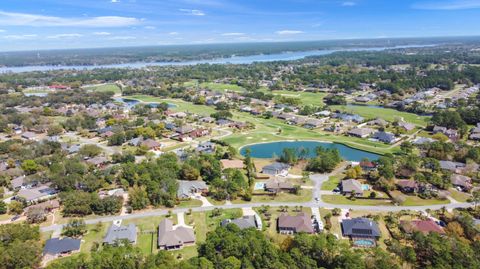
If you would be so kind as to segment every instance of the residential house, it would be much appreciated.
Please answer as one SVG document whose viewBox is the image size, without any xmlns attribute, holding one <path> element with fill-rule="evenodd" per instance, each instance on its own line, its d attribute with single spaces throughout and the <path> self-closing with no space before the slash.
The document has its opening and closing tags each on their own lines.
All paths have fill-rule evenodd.
<svg viewBox="0 0 480 269">
<path fill-rule="evenodd" d="M 375 132 L 376 131 L 370 128 L 354 128 L 350 130 L 347 133 L 352 136 L 363 138 L 369 137 L 371 134 Z"/>
<path fill-rule="evenodd" d="M 114 224 L 112 224 L 109 228 L 105 237 L 104 238 L 103 243 L 105 244 L 112 245 L 121 243 L 123 241 L 127 241 L 131 244 L 136 244 L 137 240 L 137 230 L 135 224 L 130 224 L 127 226 L 118 226 Z"/>
<path fill-rule="evenodd" d="M 36 134 L 32 132 L 25 132 L 21 134 L 21 138 L 28 140 L 36 141 L 38 140 L 37 138 L 37 134 Z"/>
<path fill-rule="evenodd" d="M 62 256 L 63 256 L 80 251 L 81 240 L 79 239 L 66 237 L 62 238 L 52 238 L 47 240 L 45 246 L 43 250 L 43 255 L 49 260 Z"/>
<path fill-rule="evenodd" d="M 208 187 L 204 181 L 194 181 L 178 180 L 179 184 L 177 192 L 177 197 L 181 199 L 186 199 L 197 193 L 205 193 L 208 191 Z"/>
<path fill-rule="evenodd" d="M 187 134 L 193 131 L 195 129 L 191 126 L 189 125 L 186 125 L 179 127 L 175 129 L 175 133 L 176 132 L 183 135 L 186 134 Z"/>
<path fill-rule="evenodd" d="M 223 169 L 243 169 L 244 167 L 244 162 L 241 160 L 235 160 L 224 159 L 220 160 Z"/>
<path fill-rule="evenodd" d="M 10 183 L 12 189 L 14 190 L 18 190 L 25 186 L 26 185 L 25 176 L 26 175 L 21 175 L 23 176 L 19 176 L 12 179 Z"/>
<path fill-rule="evenodd" d="M 432 138 L 420 137 L 419 137 L 413 141 L 412 144 L 417 145 L 423 145 L 432 143 L 438 141 Z"/>
<path fill-rule="evenodd" d="M 377 223 L 369 219 L 365 218 L 355 218 L 351 219 L 344 219 L 341 224 L 343 236 L 348 237 L 352 240 L 354 246 L 361 247 L 373 247 L 376 245 L 376 241 L 381 235 L 379 228 Z"/>
<path fill-rule="evenodd" d="M 397 180 L 395 183 L 399 190 L 403 192 L 404 193 L 413 193 L 418 192 L 419 188 L 419 184 L 415 181 L 406 179 L 408 180 Z"/>
<path fill-rule="evenodd" d="M 174 250 L 183 248 L 186 245 L 191 245 L 195 243 L 195 235 L 193 229 L 186 227 L 182 226 L 178 226 L 174 228 L 173 223 L 170 219 L 163 219 L 160 223 L 158 227 L 158 240 L 157 244 L 159 249 L 168 250 Z"/>
<path fill-rule="evenodd" d="M 262 168 L 262 173 L 274 176 L 286 176 L 288 175 L 288 171 L 290 167 L 288 164 L 278 162 L 274 162 L 274 163 L 267 165 Z"/>
<path fill-rule="evenodd" d="M 274 178 L 267 181 L 264 186 L 265 190 L 266 191 L 274 193 L 285 192 L 290 192 L 294 191 L 295 187 L 289 182 L 275 178 Z"/>
<path fill-rule="evenodd" d="M 400 222 L 400 226 L 404 232 L 408 234 L 412 234 L 414 232 L 419 232 L 425 234 L 425 235 L 434 232 L 440 234 L 445 234 L 445 232 L 441 226 L 431 219 L 427 219 L 429 220 L 422 220 L 402 221 Z"/>
<path fill-rule="evenodd" d="M 45 184 L 46 185 L 41 185 L 31 188 L 24 188 L 20 189 L 16 196 L 16 197 L 24 199 L 28 204 L 29 204 L 44 200 L 47 200 L 53 197 L 57 194 L 57 190 L 56 190 Z"/>
<path fill-rule="evenodd" d="M 308 118 L 304 124 L 303 123 L 303 127 L 309 129 L 313 129 L 321 127 L 321 125 L 326 121 L 318 119 Z"/>
<path fill-rule="evenodd" d="M 362 185 L 358 180 L 352 179 L 348 179 L 346 180 L 342 180 L 341 184 L 342 190 L 342 194 L 347 195 L 355 194 L 357 196 L 362 196 L 363 194 L 363 190 Z"/>
<path fill-rule="evenodd" d="M 399 123 L 398 121 L 398 126 L 402 128 L 406 131 L 411 131 L 415 129 L 415 125 L 413 124 L 402 121 L 400 121 Z"/>
<path fill-rule="evenodd" d="M 379 118 L 376 119 L 368 122 L 367 121 L 367 125 L 374 126 L 374 125 L 377 126 L 384 127 L 388 125 L 388 122 L 383 119 Z"/>
<path fill-rule="evenodd" d="M 312 234 L 314 233 L 313 224 L 311 219 L 306 213 L 302 212 L 295 216 L 285 215 L 287 214 L 282 214 L 278 219 L 278 229 L 279 233 L 284 234 L 293 234 L 302 232 Z"/>
<path fill-rule="evenodd" d="M 382 131 L 377 131 L 379 132 L 374 133 L 372 137 L 373 139 L 389 144 L 391 144 L 397 141 L 397 139 L 393 133 L 390 133 Z"/>
<path fill-rule="evenodd" d="M 373 162 L 366 160 L 364 160 L 359 163 L 359 164 L 363 171 L 367 171 L 365 172 L 371 171 L 376 169 L 376 164 Z"/>
<path fill-rule="evenodd" d="M 464 169 L 466 166 L 466 164 L 458 162 L 446 161 L 439 161 L 440 167 L 441 169 L 450 171 L 454 173 L 461 173 L 460 171 Z"/>
<path fill-rule="evenodd" d="M 452 174 L 450 178 L 452 185 L 457 188 L 465 192 L 467 192 L 471 190 L 473 186 L 472 183 L 472 179 L 469 177 L 462 175 L 456 174 Z"/>
<path fill-rule="evenodd" d="M 207 142 L 203 142 L 198 145 L 195 150 L 196 152 L 203 153 L 211 154 L 215 152 L 216 145 L 213 143 L 209 141 L 205 141 Z"/>
<path fill-rule="evenodd" d="M 147 139 L 143 141 L 142 140 L 141 145 L 142 147 L 146 147 L 149 150 L 160 150 L 160 149 L 162 146 L 163 145 L 159 142 L 152 139 Z"/>
<path fill-rule="evenodd" d="M 202 118 L 198 121 L 205 123 L 213 123 L 215 122 L 215 118 L 211 117 L 204 117 Z"/>
<path fill-rule="evenodd" d="M 96 167 L 103 167 L 107 162 L 108 164 L 108 159 L 106 157 L 102 156 L 97 156 L 90 159 L 86 160 L 87 163 Z"/>
<path fill-rule="evenodd" d="M 261 219 L 256 215 L 251 215 L 247 216 L 244 216 L 240 218 L 234 219 L 226 219 L 221 222 L 221 226 L 225 227 L 226 226 L 231 223 L 237 225 L 240 229 L 244 229 L 253 228 L 257 229 L 262 226 L 261 225 Z"/>
</svg>

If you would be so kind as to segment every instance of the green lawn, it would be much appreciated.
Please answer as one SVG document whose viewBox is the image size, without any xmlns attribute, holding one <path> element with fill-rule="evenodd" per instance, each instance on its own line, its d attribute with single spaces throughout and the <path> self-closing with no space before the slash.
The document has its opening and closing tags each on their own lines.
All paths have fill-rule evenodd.
<svg viewBox="0 0 480 269">
<path fill-rule="evenodd" d="M 405 199 L 403 203 L 401 204 L 404 206 L 411 206 L 430 205 L 449 204 L 450 202 L 449 200 L 429 199 L 423 199 L 417 196 L 413 195 L 406 195 L 404 194 L 399 191 L 393 191 L 389 193 L 394 197 L 399 196 L 400 196 L 404 198 Z"/>
<path fill-rule="evenodd" d="M 472 196 L 468 194 L 463 192 L 460 192 L 452 188 L 449 189 L 450 195 L 451 197 L 457 201 L 462 202 L 467 202 L 467 200 Z"/>
<path fill-rule="evenodd" d="M 373 119 L 379 117 L 385 120 L 389 121 L 393 121 L 398 118 L 403 118 L 407 122 L 415 124 L 423 127 L 426 126 L 430 118 L 430 117 L 421 116 L 411 113 L 398 111 L 398 110 L 386 108 L 380 108 L 364 106 L 330 106 L 331 109 L 343 111 L 348 113 L 357 114 L 368 119 Z"/>
<path fill-rule="evenodd" d="M 120 87 L 115 84 L 101 84 L 103 85 L 98 85 L 86 87 L 83 88 L 89 91 L 107 92 L 110 91 L 115 93 L 116 94 L 120 94 L 121 92 L 121 91 Z"/>
<path fill-rule="evenodd" d="M 251 203 L 274 202 L 307 202 L 311 200 L 312 198 L 312 190 L 310 189 L 301 189 L 299 194 L 298 195 L 290 193 L 280 193 L 274 196 L 270 195 L 253 195 L 252 198 Z M 245 201 L 240 199 L 236 199 L 238 200 L 234 200 L 231 202 L 235 204 L 238 203 L 249 203 Z"/>
<path fill-rule="evenodd" d="M 205 88 L 216 91 L 227 91 L 225 90 L 236 92 L 243 92 L 246 90 L 242 87 L 237 85 L 220 83 L 208 82 L 204 82 L 204 83 L 199 84 L 200 88 Z"/>
<path fill-rule="evenodd" d="M 322 184 L 321 189 L 321 190 L 325 190 L 330 191 L 335 189 L 341 181 L 344 176 L 345 175 L 342 174 L 338 175 L 334 175 L 329 177 L 328 181 L 326 181 Z"/>
<path fill-rule="evenodd" d="M 184 208 L 200 207 L 202 204 L 203 203 L 199 200 L 193 199 L 189 199 L 191 200 L 180 201 L 180 202 L 177 206 L 177 207 Z"/>
<path fill-rule="evenodd" d="M 222 210 L 220 216 L 212 216 L 212 211 L 200 212 L 193 212 L 191 215 L 185 214 L 185 220 L 186 224 L 194 227 L 196 236 L 197 242 L 204 242 L 206 239 L 206 234 L 210 231 L 215 230 L 222 220 L 229 218 L 237 218 L 242 216 L 242 209 L 226 209 Z"/>
<path fill-rule="evenodd" d="M 324 106 L 323 98 L 326 96 L 326 93 L 301 92 L 289 91 L 284 90 L 280 91 L 272 91 L 266 90 L 265 92 L 274 94 L 274 95 L 294 98 L 298 98 L 300 100 L 302 105 Z"/>
<path fill-rule="evenodd" d="M 102 225 L 97 226 L 96 224 L 94 225 L 87 225 L 87 229 L 88 229 L 87 233 L 82 237 L 82 242 L 80 252 L 83 253 L 90 253 L 94 244 L 96 243 L 100 245 L 102 244 L 104 236 L 105 236 L 109 226 L 112 224 L 110 223 L 102 223 Z M 96 229 L 98 226 L 98 230 Z"/>
<path fill-rule="evenodd" d="M 324 202 L 333 204 L 354 205 L 361 205 L 376 206 L 387 205 L 391 205 L 391 202 L 388 200 L 366 199 L 358 199 L 352 200 L 342 195 L 322 195 L 321 198 Z"/>
</svg>

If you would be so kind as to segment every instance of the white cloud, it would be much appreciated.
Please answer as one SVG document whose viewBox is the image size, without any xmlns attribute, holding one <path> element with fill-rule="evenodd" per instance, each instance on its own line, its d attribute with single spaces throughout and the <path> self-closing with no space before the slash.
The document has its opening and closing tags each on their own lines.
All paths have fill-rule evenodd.
<svg viewBox="0 0 480 269">
<path fill-rule="evenodd" d="M 60 26 L 68 27 L 72 27 L 76 26 L 81 27 L 122 27 L 140 24 L 142 20 L 131 17 L 109 16 L 78 18 L 70 18 L 51 16 L 23 13 L 4 12 L 0 10 L 0 25 L 27 26 L 50 27 L 48 26 L 62 27 Z"/>
<path fill-rule="evenodd" d="M 137 38 L 133 36 L 114 36 L 109 38 L 111 40 L 133 40 Z"/>
<path fill-rule="evenodd" d="M 6 32 L 6 30 L 2 29 L 0 29 L 0 33 Z"/>
<path fill-rule="evenodd" d="M 11 35 L 3 36 L 4 39 L 14 40 L 18 40 L 33 39 L 39 36 L 36 34 L 24 34 L 22 35 Z"/>
<path fill-rule="evenodd" d="M 278 35 L 292 35 L 305 33 L 303 31 L 295 30 L 282 30 L 274 32 Z"/>
<path fill-rule="evenodd" d="M 157 28 L 154 26 L 145 26 L 144 28 L 148 30 L 153 30 Z"/>
<path fill-rule="evenodd" d="M 445 0 L 441 1 L 433 1 L 413 3 L 412 8 L 416 9 L 433 10 L 454 10 L 471 9 L 475 9 L 480 8 L 480 1 L 476 0 Z"/>
<path fill-rule="evenodd" d="M 343 6 L 348 7 L 355 6 L 356 4 L 356 2 L 350 1 L 345 1 L 347 2 L 343 2 L 342 5 Z"/>
<path fill-rule="evenodd" d="M 167 34 L 171 35 L 179 35 L 179 33 L 177 32 L 171 32 Z"/>
<path fill-rule="evenodd" d="M 53 39 L 70 38 L 76 38 L 81 37 L 84 35 L 75 33 L 71 33 L 69 34 L 60 34 L 47 36 L 48 39 Z"/>
<path fill-rule="evenodd" d="M 108 32 L 107 32 L 94 32 L 93 35 L 100 36 L 107 36 L 112 34 Z"/>
<path fill-rule="evenodd" d="M 231 32 L 229 33 L 223 33 L 222 36 L 244 36 L 245 34 L 246 33 L 235 32 Z"/>
<path fill-rule="evenodd" d="M 119 3 L 121 1 L 117 0 L 111 0 L 111 3 Z"/>
<path fill-rule="evenodd" d="M 195 9 L 179 9 L 180 12 L 185 13 L 189 15 L 198 16 L 204 16 L 206 15 L 203 11 Z"/>
</svg>

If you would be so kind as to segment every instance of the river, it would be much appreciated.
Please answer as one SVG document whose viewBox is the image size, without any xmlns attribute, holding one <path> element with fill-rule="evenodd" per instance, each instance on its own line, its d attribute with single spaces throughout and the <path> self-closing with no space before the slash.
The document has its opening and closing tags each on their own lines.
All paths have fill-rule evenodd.
<svg viewBox="0 0 480 269">
<path fill-rule="evenodd" d="M 180 62 L 156 62 L 152 63 L 144 62 L 128 63 L 105 65 L 66 66 L 51 66 L 47 65 L 41 66 L 2 67 L 0 67 L 0 73 L 5 73 L 9 72 L 16 73 L 39 71 L 64 70 L 90 70 L 98 68 L 133 68 L 131 69 L 142 68 L 152 66 L 182 66 L 202 64 L 249 64 L 257 62 L 289 61 L 302 59 L 311 56 L 319 56 L 331 54 L 335 52 L 346 51 L 381 51 L 389 49 L 395 49 L 421 47 L 426 47 L 437 46 L 435 45 L 406 45 L 402 46 L 383 47 L 371 48 L 338 49 L 332 50 L 318 50 L 306 51 L 288 52 L 273 54 L 265 54 L 246 56 L 234 56 L 227 58 L 223 58 L 207 60 L 188 61 Z"/>
</svg>

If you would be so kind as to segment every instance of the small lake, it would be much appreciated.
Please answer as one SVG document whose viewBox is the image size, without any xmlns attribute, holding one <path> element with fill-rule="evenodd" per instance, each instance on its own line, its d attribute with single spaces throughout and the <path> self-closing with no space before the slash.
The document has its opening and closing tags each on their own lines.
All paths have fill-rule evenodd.
<svg viewBox="0 0 480 269">
<path fill-rule="evenodd" d="M 370 160 L 377 160 L 380 156 L 380 155 L 356 149 L 346 146 L 342 144 L 334 143 L 311 141 L 278 141 L 280 142 L 263 143 L 255 144 L 246 146 L 241 148 L 240 153 L 244 156 L 248 148 L 252 149 L 251 150 L 251 157 L 256 158 L 272 158 L 272 156 L 280 156 L 285 148 L 295 148 L 299 150 L 303 148 L 308 149 L 309 157 L 315 157 L 315 149 L 319 146 L 330 149 L 335 148 L 339 150 L 340 154 L 344 160 L 350 161 L 359 162 L 364 158 L 368 158 Z"/>
</svg>

